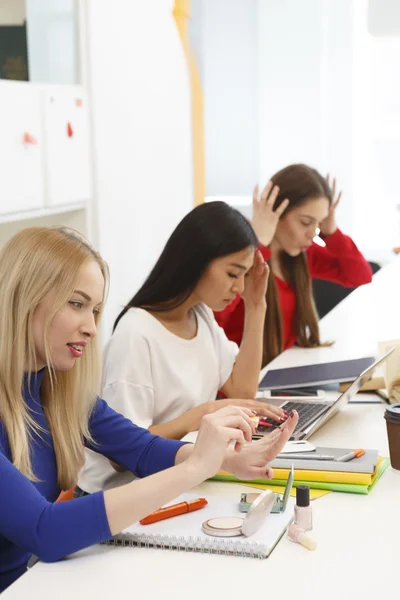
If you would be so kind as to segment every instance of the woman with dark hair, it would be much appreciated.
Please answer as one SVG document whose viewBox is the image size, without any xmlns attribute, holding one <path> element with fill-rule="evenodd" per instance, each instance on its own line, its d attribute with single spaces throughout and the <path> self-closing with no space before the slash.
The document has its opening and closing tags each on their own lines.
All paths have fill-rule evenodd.
<svg viewBox="0 0 400 600">
<path fill-rule="evenodd" d="M 266 295 L 268 308 L 264 329 L 262 366 L 264 366 L 285 349 L 295 344 L 302 347 L 315 347 L 321 345 L 317 315 L 312 294 L 311 278 L 324 279 L 349 287 L 356 287 L 370 282 L 372 278 L 371 268 L 349 236 L 343 234 L 337 226 L 335 213 L 341 197 L 341 192 L 336 196 L 336 179 L 330 189 L 329 178 L 325 179 L 314 169 L 302 164 L 293 164 L 275 174 L 259 196 L 257 186 L 253 196 L 253 215 L 252 224 L 261 244 L 259 248 L 264 260 L 268 262 L 273 275 L 270 279 Z M 239 294 L 235 301 L 215 315 L 218 323 L 223 327 L 228 338 L 240 344 L 244 329 L 244 306 Z M 325 247 L 312 243 L 318 228 Z"/>
<path fill-rule="evenodd" d="M 253 399 L 256 393 L 261 365 L 262 341 L 266 308 L 266 295 L 268 268 L 257 249 L 258 241 L 251 225 L 239 212 L 222 202 L 211 202 L 197 207 L 184 217 L 170 237 L 161 255 L 146 281 L 117 318 L 113 335 L 105 352 L 102 395 L 114 409 L 154 434 L 173 439 L 180 439 L 189 432 L 198 429 L 203 416 L 227 405 L 242 406 L 281 422 L 287 418 L 283 410 Z M 78 482 L 79 488 L 89 493 L 117 486 L 134 478 L 131 472 L 117 472 L 104 457 L 87 449 L 85 467 Z M 242 342 L 240 348 L 228 339 L 216 322 L 212 311 L 224 309 L 238 294 L 242 296 L 245 308 Z M 218 390 L 230 399 L 215 401 Z"/>
</svg>

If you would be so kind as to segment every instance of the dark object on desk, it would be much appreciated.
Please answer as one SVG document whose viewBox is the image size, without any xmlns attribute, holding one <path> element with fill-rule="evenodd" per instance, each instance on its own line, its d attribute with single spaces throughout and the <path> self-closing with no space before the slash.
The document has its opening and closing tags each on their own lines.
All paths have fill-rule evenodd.
<svg viewBox="0 0 400 600">
<path fill-rule="evenodd" d="M 364 357 L 364 358 L 309 365 L 280 369 L 273 369 L 267 372 L 265 376 L 259 384 L 259 389 L 267 389 L 271 390 L 293 388 L 298 388 L 310 386 L 316 386 L 320 384 L 353 381 L 366 369 L 374 363 L 375 357 Z"/>
<path fill-rule="evenodd" d="M 392 468 L 400 471 L 400 404 L 394 404 L 387 407 L 384 416 L 386 423 L 389 446 L 390 460 Z"/>
<path fill-rule="evenodd" d="M 26 23 L 22 25 L 6 25 L 0 26 L 0 79 L 29 81 Z"/>
<path fill-rule="evenodd" d="M 352 292 L 356 288 L 348 288 L 332 282 L 320 279 L 313 279 L 312 284 L 313 294 L 319 318 L 323 317 Z M 368 262 L 374 275 L 381 267 L 380 265 L 374 262 Z"/>
</svg>

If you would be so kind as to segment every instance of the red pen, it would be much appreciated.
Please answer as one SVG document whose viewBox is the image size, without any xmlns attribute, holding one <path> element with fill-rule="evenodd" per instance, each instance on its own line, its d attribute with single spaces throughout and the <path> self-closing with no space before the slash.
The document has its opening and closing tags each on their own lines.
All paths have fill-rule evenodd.
<svg viewBox="0 0 400 600">
<path fill-rule="evenodd" d="M 150 524 L 158 521 L 190 512 L 198 510 L 204 507 L 208 504 L 207 500 L 204 498 L 199 498 L 192 501 L 186 502 L 186 501 L 165 507 L 157 510 L 139 521 L 142 525 Z"/>
</svg>

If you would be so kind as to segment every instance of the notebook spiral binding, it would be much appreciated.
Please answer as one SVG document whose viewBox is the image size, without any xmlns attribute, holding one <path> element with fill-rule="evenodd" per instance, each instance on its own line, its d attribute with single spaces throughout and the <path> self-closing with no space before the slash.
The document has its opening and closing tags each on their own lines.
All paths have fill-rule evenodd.
<svg viewBox="0 0 400 600">
<path fill-rule="evenodd" d="M 200 553 L 207 553 L 245 557 L 257 558 L 261 559 L 266 557 L 266 547 L 257 543 L 248 542 L 243 540 L 235 541 L 230 537 L 228 541 L 221 539 L 207 539 L 199 537 L 191 537 L 187 538 L 174 536 L 138 534 L 137 535 L 127 534 L 118 534 L 120 535 L 101 543 L 106 545 L 129 546 L 164 549 Z"/>
</svg>

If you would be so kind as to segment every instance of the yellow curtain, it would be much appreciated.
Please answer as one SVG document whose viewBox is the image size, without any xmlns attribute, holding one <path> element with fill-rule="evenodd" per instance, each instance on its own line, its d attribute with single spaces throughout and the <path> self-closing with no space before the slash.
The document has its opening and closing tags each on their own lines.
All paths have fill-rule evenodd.
<svg viewBox="0 0 400 600">
<path fill-rule="evenodd" d="M 175 4 L 173 10 L 173 14 L 181 39 L 184 50 L 188 63 L 191 87 L 192 117 L 193 158 L 194 172 L 194 188 L 195 206 L 204 202 L 205 192 L 205 174 L 204 151 L 204 132 L 203 103 L 203 95 L 199 76 L 194 56 L 189 44 L 187 26 L 187 21 L 190 15 L 190 0 L 175 0 Z"/>
</svg>

